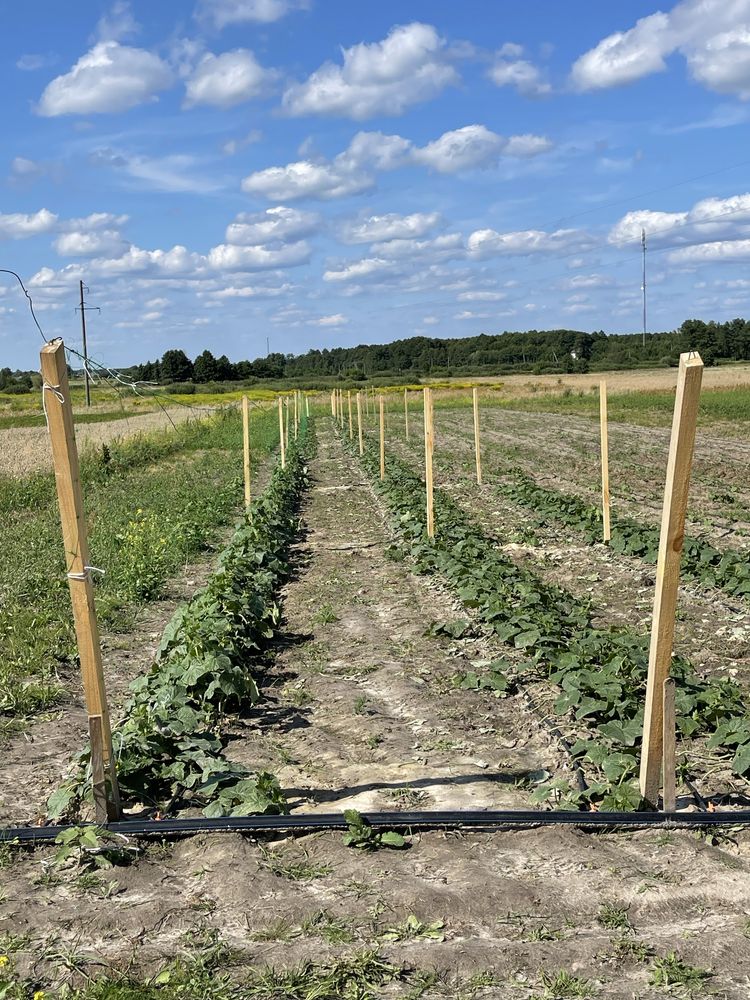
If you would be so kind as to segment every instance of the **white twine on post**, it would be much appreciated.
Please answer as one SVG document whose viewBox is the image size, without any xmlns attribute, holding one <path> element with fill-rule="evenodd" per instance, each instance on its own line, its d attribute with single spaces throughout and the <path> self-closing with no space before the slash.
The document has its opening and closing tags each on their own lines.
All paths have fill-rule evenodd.
<svg viewBox="0 0 750 1000">
<path fill-rule="evenodd" d="M 42 399 L 45 421 L 48 426 L 48 416 L 47 412 L 45 392 L 48 391 L 53 393 L 61 404 L 66 400 L 59 385 L 53 385 L 45 381 L 42 386 Z"/>
<path fill-rule="evenodd" d="M 91 573 L 96 573 L 102 576 L 106 575 L 106 570 L 90 565 L 85 565 L 82 572 L 68 572 L 66 575 L 68 579 L 85 581 L 90 577 Z"/>
</svg>

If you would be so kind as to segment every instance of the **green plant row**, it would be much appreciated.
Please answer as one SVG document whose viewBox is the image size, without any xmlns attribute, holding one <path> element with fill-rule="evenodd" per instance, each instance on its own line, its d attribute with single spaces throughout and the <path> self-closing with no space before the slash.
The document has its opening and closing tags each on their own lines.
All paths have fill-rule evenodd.
<svg viewBox="0 0 750 1000">
<path fill-rule="evenodd" d="M 649 638 L 620 627 L 595 627 L 595 607 L 560 587 L 543 581 L 499 551 L 496 546 L 443 491 L 435 490 L 436 537 L 431 541 L 426 535 L 424 483 L 399 458 L 387 457 L 385 480 L 379 480 L 379 458 L 369 443 L 362 461 L 392 511 L 398 539 L 391 553 L 397 558 L 410 557 L 417 572 L 442 575 L 469 610 L 504 643 L 518 650 L 525 661 L 512 669 L 514 684 L 542 676 L 561 688 L 554 709 L 596 733 L 573 744 L 573 753 L 592 765 L 601 779 L 591 784 L 587 792 L 568 796 L 568 801 L 596 800 L 604 810 L 638 808 L 641 799 L 634 781 L 643 721 Z M 732 765 L 738 775 L 750 772 L 750 721 L 740 686 L 728 679 L 702 679 L 684 657 L 674 656 L 671 673 L 677 680 L 678 733 L 683 737 L 709 736 L 709 744 L 734 754 Z M 501 691 L 506 685 L 491 677 L 470 686 Z M 539 799 L 556 792 L 555 784 L 542 787 Z M 494 673 L 504 669 L 495 663 Z"/>
<path fill-rule="evenodd" d="M 259 696 L 253 670 L 261 650 L 273 636 L 281 618 L 277 594 L 289 571 L 289 549 L 298 529 L 298 503 L 307 480 L 306 456 L 312 437 L 304 419 L 298 441 L 290 444 L 285 470 L 278 465 L 267 488 L 241 521 L 205 587 L 177 611 L 165 631 L 150 671 L 133 681 L 123 720 L 112 733 L 121 796 L 166 811 L 179 806 L 201 806 L 206 816 L 284 811 L 284 799 L 275 777 L 266 772 L 253 775 L 245 767 L 226 759 L 221 724 L 226 714 L 255 704 Z M 84 753 L 77 778 L 57 791 L 47 804 L 51 816 L 59 815 L 89 793 L 88 752 Z"/>
<path fill-rule="evenodd" d="M 242 424 L 237 411 L 223 411 L 213 418 L 181 424 L 176 433 L 159 432 L 109 444 L 87 455 L 82 471 L 92 564 L 107 571 L 96 583 L 97 612 L 101 625 L 109 632 L 133 628 L 133 617 L 142 603 L 162 596 L 167 581 L 199 553 L 212 545 L 219 528 L 233 521 L 242 497 Z M 53 473 L 18 478 L 0 477 L 0 520 L 5 528 L 4 558 L 0 564 L 0 632 L 3 654 L 0 658 L 0 727 L 13 726 L 32 713 L 47 708 L 63 697 L 65 674 L 75 670 L 76 650 Z M 251 427 L 254 467 L 278 445 L 278 420 L 274 412 L 253 413 Z"/>
<path fill-rule="evenodd" d="M 513 480 L 496 487 L 513 502 L 534 509 L 538 524 L 554 519 L 580 532 L 590 545 L 602 541 L 602 514 L 600 508 L 589 504 L 579 497 L 542 487 L 521 470 L 513 470 Z M 686 536 L 682 552 L 681 573 L 707 586 L 715 587 L 737 596 L 750 595 L 750 562 L 745 554 L 732 549 L 720 550 L 703 540 Z M 649 563 L 657 563 L 660 529 L 619 515 L 614 517 L 610 546 L 616 552 L 638 557 Z"/>
</svg>

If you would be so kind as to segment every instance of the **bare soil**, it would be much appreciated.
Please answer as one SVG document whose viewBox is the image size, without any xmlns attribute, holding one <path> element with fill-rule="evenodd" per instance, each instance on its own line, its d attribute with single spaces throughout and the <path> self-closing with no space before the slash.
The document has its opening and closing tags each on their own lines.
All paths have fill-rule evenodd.
<svg viewBox="0 0 750 1000">
<path fill-rule="evenodd" d="M 137 863 L 82 880 L 76 870 L 50 868 L 50 850 L 20 853 L 2 873 L 1 930 L 28 937 L 14 957 L 20 971 L 58 983 L 125 969 L 148 976 L 174 956 L 199 956 L 222 943 L 228 948 L 222 970 L 239 973 L 248 966 L 289 967 L 305 959 L 318 962 L 371 947 L 408 972 L 407 982 L 391 984 L 384 997 L 520 998 L 586 995 L 628 1000 L 666 995 L 649 982 L 654 959 L 676 951 L 686 963 L 712 973 L 696 995 L 746 999 L 750 980 L 750 941 L 746 936 L 750 905 L 750 836 L 741 830 L 720 839 L 665 832 L 597 833 L 549 827 L 519 832 L 426 833 L 412 837 L 409 850 L 366 853 L 342 846 L 340 834 L 326 833 L 272 841 L 225 834 L 187 838 L 173 846 L 152 844 Z M 368 483 L 325 426 L 303 514 L 306 529 L 296 552 L 296 574 L 284 590 L 284 631 L 263 685 L 264 703 L 233 727 L 232 755 L 254 766 L 269 766 L 279 775 L 294 811 L 366 809 L 528 807 L 537 771 L 563 774 L 568 760 L 549 731 L 520 698 L 495 699 L 456 689 L 450 679 L 472 662 L 498 653 L 483 638 L 457 643 L 423 635 L 429 624 L 458 616 L 450 594 L 383 555 L 390 529 Z M 590 993 L 545 993 L 541 975 L 561 970 L 588 982 Z M 410 915 L 441 928 L 407 935 L 403 924 Z M 624 911 L 625 927 L 606 926 L 605 903 Z M 29 774 L 3 770 L 3 783 L 20 784 Z"/>
</svg>

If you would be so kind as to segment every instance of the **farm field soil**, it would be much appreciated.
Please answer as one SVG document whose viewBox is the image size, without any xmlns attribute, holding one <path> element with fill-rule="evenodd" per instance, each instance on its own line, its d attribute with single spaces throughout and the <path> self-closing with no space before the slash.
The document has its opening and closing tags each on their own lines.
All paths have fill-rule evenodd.
<svg viewBox="0 0 750 1000">
<path fill-rule="evenodd" d="M 599 611 L 596 622 L 628 627 L 637 633 L 644 633 L 650 628 L 656 567 L 636 558 L 618 554 L 605 545 L 588 545 L 575 531 L 554 521 L 537 523 L 530 508 L 513 503 L 491 484 L 498 480 L 492 446 L 484 450 L 482 488 L 476 485 L 472 430 L 464 415 L 440 413 L 441 423 L 435 454 L 435 483 L 456 501 L 510 557 L 533 571 L 542 580 L 559 585 L 583 600 L 593 600 Z M 684 579 L 681 587 L 675 637 L 675 650 L 691 659 L 697 669 L 708 676 L 729 676 L 750 691 L 750 601 Z M 732 775 L 729 767 L 701 748 L 699 763 L 694 762 L 693 776 L 700 775 L 699 786 L 704 795 L 737 790 L 747 794 L 747 783 Z M 545 438 L 536 419 L 531 424 L 517 423 L 516 449 L 520 455 L 535 455 L 551 469 L 570 468 L 561 445 L 562 460 L 553 458 L 554 435 Z M 415 432 L 408 443 L 395 427 L 388 447 L 418 469 L 423 469 L 423 448 Z M 482 434 L 492 441 L 494 418 L 504 421 L 517 415 L 490 411 L 481 415 L 490 429 Z M 557 418 L 556 434 L 563 443 L 567 436 L 567 420 Z M 550 711 L 556 695 L 552 690 L 537 696 Z M 566 478 L 563 490 L 582 492 Z M 706 470 L 696 463 L 698 484 Z M 655 513 L 651 523 L 659 524 L 659 516 Z"/>
<path fill-rule="evenodd" d="M 600 379 L 606 378 L 610 392 L 653 391 L 673 389 L 675 381 L 675 369 L 661 368 L 657 369 L 615 371 L 583 374 L 553 375 L 514 374 L 499 377 L 503 384 L 503 389 L 513 395 L 523 397 L 538 393 L 551 393 L 560 394 L 567 388 L 574 392 L 590 390 L 598 385 Z M 750 385 L 750 364 L 732 365 L 706 368 L 703 377 L 703 388 L 727 388 Z M 497 376 L 472 377 L 471 381 L 479 383 L 499 381 Z"/>
<path fill-rule="evenodd" d="M 152 976 L 176 956 L 207 972 L 213 990 L 225 973 L 239 981 L 273 965 L 265 990 L 241 995 L 265 997 L 520 998 L 562 997 L 657 998 L 665 991 L 648 983 L 663 967 L 693 970 L 699 996 L 746 998 L 750 971 L 750 941 L 745 935 L 750 907 L 750 838 L 744 831 L 717 842 L 679 833 L 590 834 L 554 827 L 521 832 L 424 833 L 411 839 L 409 850 L 364 852 L 344 847 L 339 833 L 261 841 L 229 834 L 188 838 L 174 845 L 151 844 L 136 863 L 88 875 L 50 865 L 52 850 L 15 854 L 2 872 L 4 897 L 0 909 L 14 973 L 54 995 L 55 984 L 72 980 L 82 986 L 102 975 Z M 235 722 L 229 753 L 236 759 L 273 767 L 295 811 L 386 808 L 527 807 L 536 771 L 560 772 L 566 761 L 542 724 L 515 698 L 494 700 L 454 688 L 449 679 L 473 659 L 493 656 L 482 640 L 456 643 L 423 635 L 432 622 L 454 619 L 457 609 L 448 593 L 383 556 L 390 529 L 357 463 L 324 425 L 311 467 L 313 482 L 302 511 L 306 530 L 297 547 L 296 574 L 284 590 L 284 630 L 263 687 L 265 698 L 247 718 Z M 392 981 L 372 973 L 368 990 L 293 992 L 282 986 L 281 974 L 309 961 L 300 983 L 312 989 L 327 969 L 369 949 L 400 971 Z M 203 988 L 181 997 L 220 996 Z"/>
<path fill-rule="evenodd" d="M 80 451 L 110 442 L 116 438 L 126 439 L 135 435 L 157 431 L 169 430 L 173 424 L 180 424 L 196 416 L 195 411 L 185 407 L 171 407 L 165 412 L 161 410 L 145 413 L 129 413 L 127 418 L 77 425 L 76 436 Z M 46 426 L 34 427 L 0 428 L 0 475 L 22 477 L 38 471 L 46 471 L 52 467 L 48 432 Z"/>
</svg>

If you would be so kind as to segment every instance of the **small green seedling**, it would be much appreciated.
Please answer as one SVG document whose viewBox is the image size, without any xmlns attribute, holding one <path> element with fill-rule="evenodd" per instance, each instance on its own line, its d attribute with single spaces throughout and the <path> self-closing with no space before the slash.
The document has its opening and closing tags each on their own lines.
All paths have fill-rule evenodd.
<svg viewBox="0 0 750 1000">
<path fill-rule="evenodd" d="M 402 849 L 409 846 L 405 838 L 396 831 L 376 831 L 362 815 L 356 810 L 351 809 L 344 812 L 344 818 L 348 825 L 348 830 L 343 837 L 344 846 L 350 846 L 365 850 L 376 850 L 381 847 L 397 849 Z"/>
</svg>

